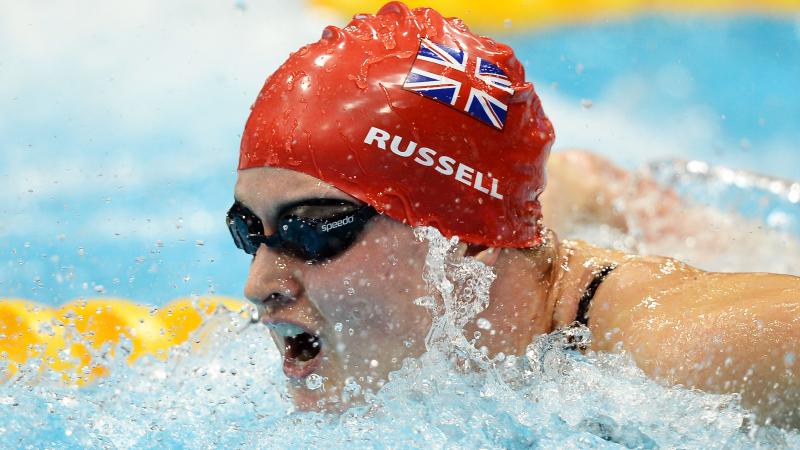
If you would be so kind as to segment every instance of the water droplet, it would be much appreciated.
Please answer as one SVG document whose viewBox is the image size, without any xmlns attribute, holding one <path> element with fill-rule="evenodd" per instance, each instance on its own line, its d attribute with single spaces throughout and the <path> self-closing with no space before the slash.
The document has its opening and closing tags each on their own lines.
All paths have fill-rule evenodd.
<svg viewBox="0 0 800 450">
<path fill-rule="evenodd" d="M 355 379 L 354 377 L 348 377 L 346 380 L 344 388 L 344 392 L 350 393 L 357 394 L 361 391 L 361 387 Z"/>
<path fill-rule="evenodd" d="M 322 387 L 323 383 L 323 377 L 317 374 L 310 374 L 306 379 L 305 383 L 307 388 L 310 390 L 316 390 Z"/>
<path fill-rule="evenodd" d="M 492 324 L 491 323 L 488 319 L 482 317 L 477 320 L 477 327 L 483 330 L 488 330 L 492 328 Z"/>
</svg>

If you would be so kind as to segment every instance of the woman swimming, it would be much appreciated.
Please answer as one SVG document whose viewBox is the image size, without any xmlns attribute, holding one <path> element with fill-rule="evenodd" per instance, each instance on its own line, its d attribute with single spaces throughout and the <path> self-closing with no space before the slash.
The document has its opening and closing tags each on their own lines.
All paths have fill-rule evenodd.
<svg viewBox="0 0 800 450">
<path fill-rule="evenodd" d="M 800 383 L 792 369 L 800 349 L 800 277 L 760 273 L 715 273 L 699 270 L 670 258 L 636 256 L 599 248 L 577 241 L 562 241 L 543 225 L 540 199 L 545 183 L 545 164 L 554 136 L 553 128 L 511 48 L 473 33 L 458 19 L 443 19 L 435 10 L 389 3 L 374 15 L 358 15 L 345 28 L 327 27 L 319 41 L 299 49 L 268 79 L 254 105 L 243 136 L 234 204 L 226 219 L 237 246 L 254 256 L 244 293 L 257 306 L 283 356 L 283 365 L 296 404 L 302 408 L 341 408 L 359 399 L 344 395 L 344 386 L 353 379 L 365 389 L 378 390 L 404 358 L 421 356 L 432 318 L 412 301 L 430 293 L 423 276 L 427 245 L 416 240 L 411 226 L 428 225 L 459 239 L 458 254 L 484 262 L 496 272 L 489 305 L 478 317 L 490 321 L 495 334 L 484 333 L 476 343 L 492 353 L 521 354 L 534 336 L 583 322 L 595 336 L 590 348 L 601 351 L 627 351 L 643 370 L 656 379 L 715 392 L 738 392 L 744 405 L 775 424 L 797 427 Z M 561 190 L 544 194 L 545 202 L 570 202 L 584 194 L 560 195 Z M 325 390 L 308 390 L 304 383 L 312 373 L 325 378 Z M 558 186 L 581 185 L 580 180 L 560 180 Z M 476 321 L 466 327 L 465 334 L 478 330 Z"/>
</svg>

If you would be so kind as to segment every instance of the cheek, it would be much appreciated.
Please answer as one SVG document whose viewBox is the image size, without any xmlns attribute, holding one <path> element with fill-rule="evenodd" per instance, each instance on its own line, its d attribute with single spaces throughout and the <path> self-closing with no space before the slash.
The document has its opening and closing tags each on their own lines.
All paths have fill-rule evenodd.
<svg viewBox="0 0 800 450">
<path fill-rule="evenodd" d="M 313 299 L 320 299 L 318 307 L 328 320 L 339 322 L 346 321 L 367 328 L 379 328 L 383 331 L 395 331 L 406 321 L 417 322 L 419 314 L 426 315 L 424 308 L 414 305 L 413 300 L 427 293 L 423 275 L 426 246 L 415 239 L 411 228 L 396 222 L 381 220 L 373 224 L 365 232 L 362 239 L 340 257 L 326 265 L 322 266 L 309 277 L 307 286 Z"/>
<path fill-rule="evenodd" d="M 385 219 L 374 224 L 358 245 L 357 251 L 353 254 L 364 261 L 368 261 L 382 268 L 377 274 L 387 281 L 396 280 L 406 283 L 412 282 L 416 284 L 423 283 L 423 274 L 425 258 L 427 253 L 427 245 L 416 240 L 412 228 L 398 222 Z"/>
</svg>

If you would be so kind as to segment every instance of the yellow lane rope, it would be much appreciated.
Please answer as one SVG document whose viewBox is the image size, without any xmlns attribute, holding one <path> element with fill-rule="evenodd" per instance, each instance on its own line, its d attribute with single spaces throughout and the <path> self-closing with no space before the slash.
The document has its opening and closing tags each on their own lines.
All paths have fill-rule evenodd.
<svg viewBox="0 0 800 450">
<path fill-rule="evenodd" d="M 517 31 L 522 32 L 539 27 L 618 18 L 645 13 L 667 13 L 762 14 L 779 15 L 800 13 L 800 0 L 594 0 L 423 0 L 411 0 L 404 2 L 410 7 L 431 6 L 444 15 L 460 17 L 469 25 L 480 29 Z M 387 0 L 311 0 L 311 5 L 336 11 L 346 17 L 359 13 L 375 13 Z"/>
<path fill-rule="evenodd" d="M 194 299 L 185 298 L 177 299 L 160 308 L 135 303 L 125 299 L 99 298 L 72 301 L 59 307 L 53 308 L 22 299 L 0 299 L 0 383 L 14 377 L 22 366 L 32 361 L 37 363 L 39 376 L 48 371 L 61 374 L 66 384 L 85 385 L 98 377 L 108 375 L 108 368 L 103 365 L 103 353 L 113 354 L 123 336 L 132 344 L 127 359 L 130 363 L 146 355 L 161 359 L 167 358 L 171 347 L 181 344 L 220 306 L 248 315 L 244 302 L 229 297 L 213 296 Z"/>
</svg>

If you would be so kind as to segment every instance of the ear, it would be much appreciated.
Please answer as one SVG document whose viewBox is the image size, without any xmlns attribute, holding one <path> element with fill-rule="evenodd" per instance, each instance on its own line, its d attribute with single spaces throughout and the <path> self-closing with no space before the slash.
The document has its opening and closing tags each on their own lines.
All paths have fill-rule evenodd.
<svg viewBox="0 0 800 450">
<path fill-rule="evenodd" d="M 495 265 L 501 252 L 500 248 L 487 247 L 482 245 L 472 244 L 466 244 L 466 248 L 464 252 L 464 257 L 471 257 L 478 261 L 491 267 Z"/>
</svg>

